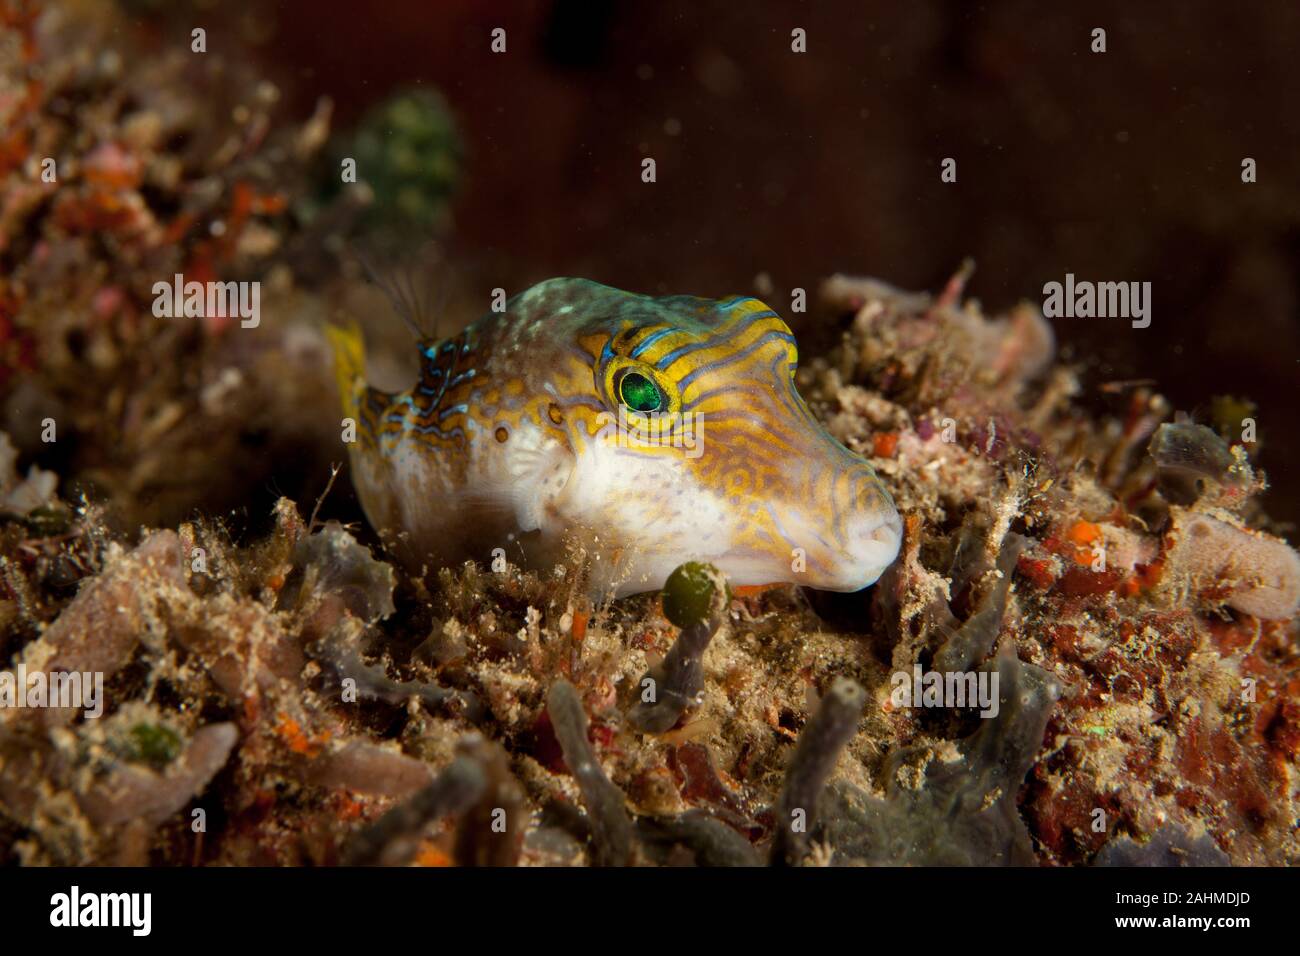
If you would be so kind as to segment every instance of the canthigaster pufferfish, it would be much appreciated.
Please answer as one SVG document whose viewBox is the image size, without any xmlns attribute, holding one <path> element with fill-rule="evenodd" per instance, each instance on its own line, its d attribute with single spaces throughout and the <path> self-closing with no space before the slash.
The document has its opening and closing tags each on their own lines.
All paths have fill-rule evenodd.
<svg viewBox="0 0 1300 956">
<path fill-rule="evenodd" d="M 620 595 L 660 588 L 674 568 L 688 559 L 712 562 L 737 585 L 794 582 L 825 590 L 854 591 L 872 584 L 899 553 L 902 525 L 891 496 L 867 462 L 830 437 L 795 390 L 796 344 L 790 330 L 771 308 L 754 298 L 653 297 L 625 292 L 584 279 L 558 278 L 536 284 L 450 339 L 420 341 L 421 378 L 410 390 L 394 395 L 366 385 L 360 331 L 331 328 L 344 413 L 357 427 L 349 448 L 353 480 L 367 516 L 377 531 L 390 533 L 401 556 L 416 568 L 500 557 L 543 569 L 555 566 L 577 542 L 595 558 L 590 577 L 592 595 Z"/>
</svg>

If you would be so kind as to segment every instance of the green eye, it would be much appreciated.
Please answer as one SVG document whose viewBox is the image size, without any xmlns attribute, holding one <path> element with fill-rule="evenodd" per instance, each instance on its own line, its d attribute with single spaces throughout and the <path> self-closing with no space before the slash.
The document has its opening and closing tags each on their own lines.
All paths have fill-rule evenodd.
<svg viewBox="0 0 1300 956">
<path fill-rule="evenodd" d="M 635 371 L 629 371 L 623 375 L 619 383 L 619 397 L 621 402 L 633 411 L 641 413 L 651 413 L 659 411 L 664 407 L 664 397 L 658 386 L 649 378 Z"/>
</svg>

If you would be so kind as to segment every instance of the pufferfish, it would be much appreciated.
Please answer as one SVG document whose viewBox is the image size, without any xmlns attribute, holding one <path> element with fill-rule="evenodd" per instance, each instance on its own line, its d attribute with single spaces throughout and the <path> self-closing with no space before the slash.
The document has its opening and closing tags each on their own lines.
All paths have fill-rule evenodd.
<svg viewBox="0 0 1300 956">
<path fill-rule="evenodd" d="M 856 591 L 873 583 L 898 555 L 903 528 L 893 500 L 867 461 L 830 437 L 795 389 L 796 340 L 771 307 L 750 296 L 716 300 L 680 295 L 653 298 L 577 278 L 553 278 L 529 288 L 451 338 L 420 340 L 421 376 L 411 389 L 394 395 L 366 385 L 362 337 L 357 329 L 330 328 L 345 425 L 355 425 L 349 449 L 353 481 L 369 521 L 414 569 L 501 558 L 545 571 L 580 543 L 594 559 L 588 582 L 593 597 L 622 595 L 661 588 L 672 570 L 688 559 L 712 562 L 737 586 L 791 582 L 831 591 Z"/>
</svg>

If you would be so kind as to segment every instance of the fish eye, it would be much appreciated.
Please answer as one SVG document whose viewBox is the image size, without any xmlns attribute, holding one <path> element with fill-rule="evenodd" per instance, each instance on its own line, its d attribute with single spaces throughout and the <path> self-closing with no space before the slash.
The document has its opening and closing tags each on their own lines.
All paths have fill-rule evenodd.
<svg viewBox="0 0 1300 956">
<path fill-rule="evenodd" d="M 619 400 L 631 410 L 643 414 L 662 411 L 666 404 L 664 396 L 658 385 L 648 377 L 638 372 L 630 370 L 624 373 L 619 380 L 618 389 Z"/>
</svg>

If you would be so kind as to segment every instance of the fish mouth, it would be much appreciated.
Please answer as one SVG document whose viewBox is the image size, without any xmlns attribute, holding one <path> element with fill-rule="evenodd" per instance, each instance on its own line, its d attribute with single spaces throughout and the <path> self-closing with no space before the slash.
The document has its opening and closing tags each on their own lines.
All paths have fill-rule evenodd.
<svg viewBox="0 0 1300 956">
<path fill-rule="evenodd" d="M 872 585 L 896 559 L 901 549 L 903 530 L 902 518 L 891 508 L 887 513 L 864 515 L 851 524 L 842 544 L 829 542 L 822 534 L 788 537 L 789 550 L 733 548 L 710 559 L 725 574 L 733 585 L 742 586 L 791 583 L 826 591 L 855 592 Z"/>
<path fill-rule="evenodd" d="M 897 511 L 892 506 L 885 510 L 864 511 L 850 520 L 843 536 L 832 544 L 819 539 L 819 546 L 808 551 L 805 573 L 793 577 L 798 583 L 820 590 L 839 592 L 856 592 L 874 584 L 897 557 L 901 549 L 903 534 L 903 522 Z"/>
<path fill-rule="evenodd" d="M 860 524 L 855 533 L 850 535 L 851 540 L 846 558 L 838 565 L 837 586 L 823 588 L 827 590 L 855 591 L 874 584 L 888 567 L 896 560 L 902 546 L 903 526 L 901 517 L 896 510 L 891 509 L 888 513 L 866 520 Z"/>
</svg>

